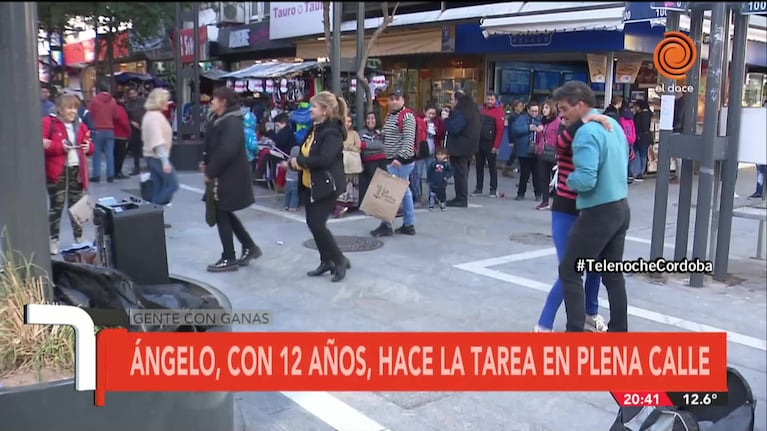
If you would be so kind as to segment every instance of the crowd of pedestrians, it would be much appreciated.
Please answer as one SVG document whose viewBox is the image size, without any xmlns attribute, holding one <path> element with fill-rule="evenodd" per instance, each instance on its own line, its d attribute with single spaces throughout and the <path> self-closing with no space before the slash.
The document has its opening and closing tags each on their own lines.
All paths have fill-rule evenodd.
<svg viewBox="0 0 767 431">
<path fill-rule="evenodd" d="M 559 262 L 558 277 L 547 298 L 534 332 L 551 332 L 558 308 L 564 302 L 567 315 L 567 331 L 628 331 L 625 281 L 622 274 L 586 274 L 576 271 L 576 260 L 590 256 L 620 262 L 629 225 L 628 185 L 645 177 L 652 138 L 650 106 L 642 100 L 629 107 L 619 96 L 602 112 L 596 108 L 596 97 L 587 84 L 570 81 L 555 91 L 546 102 L 514 102 L 508 117 L 495 93 L 489 92 L 481 106 L 461 91 L 454 92 L 450 106 L 427 105 L 421 114 L 410 109 L 401 88 L 390 91 L 387 113 L 380 128 L 375 112 L 368 113 L 359 132 L 353 129 L 345 100 L 323 90 L 308 101 L 312 123 L 302 140 L 297 140 L 287 114 L 275 118 L 273 131 L 257 134 L 258 122 L 252 113 L 242 112 L 236 93 L 225 86 L 213 92 L 200 167 L 206 188 L 204 198 L 207 223 L 217 228 L 222 248 L 221 256 L 206 268 L 212 272 L 235 271 L 263 254 L 235 212 L 254 204 L 253 175 L 259 139 L 272 145 L 288 159 L 281 165 L 285 172 L 285 211 L 305 208 L 307 225 L 317 247 L 320 264 L 306 275 L 316 278 L 330 272 L 334 283 L 343 280 L 351 266 L 326 224 L 330 216 L 356 207 L 368 191 L 377 169 L 408 182 L 400 208 L 402 224 L 396 228 L 384 221 L 371 232 L 371 236 L 416 235 L 416 206 L 427 205 L 429 209 L 467 208 L 470 196 L 498 197 L 497 156 L 505 133 L 512 152 L 501 173 L 509 177 L 516 160 L 519 176 L 515 200 L 525 200 L 530 182 L 539 210 L 551 210 L 551 231 Z M 171 97 L 166 89 L 154 89 L 144 101 L 134 92 L 112 96 L 104 86 L 86 104 L 79 96 L 65 92 L 51 103 L 49 91 L 41 89 L 42 127 L 48 189 L 51 254 L 57 254 L 62 211 L 86 195 L 89 184 L 101 181 L 102 154 L 106 160 L 106 181 L 126 178 L 121 169 L 128 153 L 133 153 L 133 176 L 140 173 L 143 158 L 152 182 L 151 203 L 168 206 L 179 186 L 170 158 L 174 134 L 166 115 Z M 599 284 L 605 285 L 610 302 L 610 318 L 607 322 L 598 313 Z M 72 221 L 75 243 L 86 242 L 82 228 Z M 469 171 L 474 161 L 477 186 L 469 193 Z M 763 193 L 764 169 L 762 165 L 754 197 Z M 448 199 L 448 182 L 454 182 L 453 198 Z M 489 175 L 488 193 L 484 195 L 486 168 Z M 234 238 L 242 245 L 238 258 Z M 89 170 L 88 156 L 94 160 Z"/>
</svg>

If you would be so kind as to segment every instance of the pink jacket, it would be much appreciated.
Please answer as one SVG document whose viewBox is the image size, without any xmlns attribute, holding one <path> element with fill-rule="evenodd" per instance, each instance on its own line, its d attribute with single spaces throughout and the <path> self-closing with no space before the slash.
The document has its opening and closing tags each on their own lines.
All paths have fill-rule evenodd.
<svg viewBox="0 0 767 431">
<path fill-rule="evenodd" d="M 550 146 L 556 147 L 557 143 L 557 133 L 559 126 L 561 122 L 559 118 L 555 118 L 555 119 L 543 125 L 544 129 L 542 132 L 537 132 L 535 137 L 536 147 L 536 152 L 539 156 L 543 154 L 544 144 L 548 144 Z"/>
</svg>

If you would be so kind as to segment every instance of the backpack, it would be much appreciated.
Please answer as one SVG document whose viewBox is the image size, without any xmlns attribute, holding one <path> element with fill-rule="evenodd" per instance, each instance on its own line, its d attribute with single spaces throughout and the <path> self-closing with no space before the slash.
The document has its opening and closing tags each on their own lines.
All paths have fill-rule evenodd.
<svg viewBox="0 0 767 431">
<path fill-rule="evenodd" d="M 488 115 L 481 115 L 481 120 L 480 141 L 486 143 L 494 143 L 496 134 L 496 119 Z"/>
<path fill-rule="evenodd" d="M 633 146 L 636 141 L 636 137 L 635 126 L 633 120 L 621 117 L 619 120 L 619 123 L 623 130 L 629 144 Z"/>
<path fill-rule="evenodd" d="M 428 143 L 428 126 L 426 123 L 425 119 L 415 115 L 414 111 L 405 107 L 399 112 L 397 122 L 400 132 L 404 133 L 404 118 L 405 114 L 410 113 L 414 115 L 416 123 L 416 131 L 413 146 L 414 152 L 417 159 L 422 159 L 426 158 L 430 155 Z"/>
</svg>

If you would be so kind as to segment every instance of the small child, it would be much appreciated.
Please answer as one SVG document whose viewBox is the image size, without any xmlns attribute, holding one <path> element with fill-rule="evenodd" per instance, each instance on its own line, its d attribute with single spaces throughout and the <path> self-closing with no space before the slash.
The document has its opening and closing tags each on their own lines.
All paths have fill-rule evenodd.
<svg viewBox="0 0 767 431">
<path fill-rule="evenodd" d="M 448 179 L 452 177 L 453 173 L 453 169 L 448 160 L 448 154 L 446 148 L 442 147 L 437 150 L 435 154 L 436 160 L 430 164 L 427 173 L 427 181 L 429 185 L 430 192 L 429 197 L 429 209 L 431 210 L 435 207 L 435 202 L 439 204 L 440 209 L 444 211 L 446 202 L 446 190 Z"/>
<path fill-rule="evenodd" d="M 298 179 L 298 172 L 289 166 L 287 162 L 282 162 L 283 168 L 286 169 L 285 183 L 284 210 L 292 212 L 296 212 L 299 204 Z M 298 156 L 300 150 L 300 146 L 292 146 L 290 153 L 290 158 L 294 158 Z"/>
</svg>

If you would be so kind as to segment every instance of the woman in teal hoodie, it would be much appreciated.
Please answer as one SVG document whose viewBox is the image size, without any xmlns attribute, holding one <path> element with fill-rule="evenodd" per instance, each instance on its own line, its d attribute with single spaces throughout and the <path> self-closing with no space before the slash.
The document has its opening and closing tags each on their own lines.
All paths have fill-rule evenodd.
<svg viewBox="0 0 767 431">
<path fill-rule="evenodd" d="M 258 150 L 258 142 L 256 132 L 256 127 L 257 123 L 255 115 L 252 112 L 248 112 L 243 115 L 243 123 L 245 139 L 245 143 L 248 160 L 252 166 L 255 166 L 254 161 L 256 158 Z"/>
</svg>

